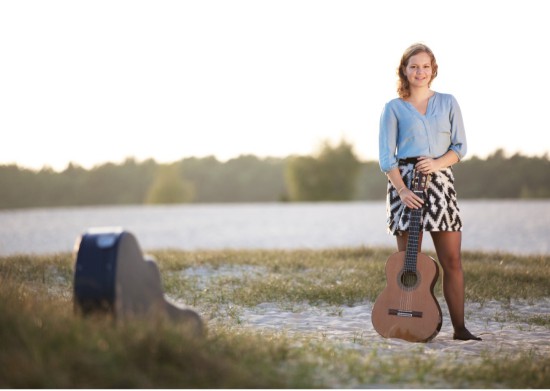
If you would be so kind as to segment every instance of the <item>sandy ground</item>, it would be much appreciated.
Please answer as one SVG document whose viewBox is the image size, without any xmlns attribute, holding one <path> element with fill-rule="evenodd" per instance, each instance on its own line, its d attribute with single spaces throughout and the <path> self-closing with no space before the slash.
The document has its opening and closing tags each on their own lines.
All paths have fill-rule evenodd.
<svg viewBox="0 0 550 391">
<path fill-rule="evenodd" d="M 248 327 L 324 339 L 328 339 L 340 342 L 349 348 L 363 350 L 367 353 L 375 349 L 378 355 L 390 354 L 396 350 L 402 351 L 423 349 L 424 353 L 447 358 L 469 359 L 481 357 L 482 352 L 511 354 L 522 352 L 530 352 L 546 355 L 550 354 L 550 330 L 544 327 L 531 325 L 518 321 L 504 321 L 504 315 L 511 312 L 520 318 L 529 318 L 537 315 L 550 313 L 550 298 L 532 304 L 516 302 L 505 304 L 498 302 L 488 302 L 483 305 L 472 303 L 466 305 L 467 326 L 474 333 L 482 337 L 484 341 L 456 341 L 452 339 L 453 331 L 445 302 L 440 299 L 444 316 L 442 330 L 431 342 L 419 344 L 395 339 L 384 339 L 377 334 L 371 323 L 372 303 L 365 303 L 351 307 L 345 306 L 311 306 L 307 304 L 294 305 L 292 309 L 275 303 L 266 303 L 250 308 L 241 308 L 240 321 L 243 327 Z"/>
<path fill-rule="evenodd" d="M 438 335 L 429 343 L 412 343 L 396 339 L 384 339 L 374 329 L 371 322 L 372 302 L 365 302 L 352 306 L 312 305 L 305 303 L 263 303 L 253 307 L 240 307 L 232 304 L 225 309 L 233 318 L 236 327 L 250 328 L 260 331 L 286 334 L 301 337 L 328 340 L 345 348 L 355 349 L 371 355 L 374 351 L 379 357 L 405 351 L 420 351 L 438 358 L 465 360 L 481 358 L 484 353 L 498 354 L 504 357 L 519 353 L 530 352 L 534 354 L 550 355 L 550 328 L 529 324 L 525 320 L 540 315 L 550 314 L 550 297 L 535 302 L 515 301 L 508 303 L 493 301 L 482 303 L 467 303 L 465 308 L 466 324 L 471 332 L 482 337 L 483 341 L 455 341 L 446 303 L 442 297 L 437 297 L 443 312 L 443 326 Z M 189 268 L 181 273 L 186 276 L 195 278 L 199 286 L 205 286 L 210 278 L 248 275 L 257 276 L 267 271 L 263 268 L 256 266 L 224 265 L 218 268 L 206 267 Z M 227 322 L 229 318 L 215 319 L 206 320 L 212 322 Z"/>
</svg>

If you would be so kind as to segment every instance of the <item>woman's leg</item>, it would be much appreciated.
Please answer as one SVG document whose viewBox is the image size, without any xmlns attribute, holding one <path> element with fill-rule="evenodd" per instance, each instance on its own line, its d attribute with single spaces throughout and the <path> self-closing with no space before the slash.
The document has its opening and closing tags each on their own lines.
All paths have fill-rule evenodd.
<svg viewBox="0 0 550 391">
<path fill-rule="evenodd" d="M 465 328 L 464 311 L 464 279 L 461 261 L 461 232 L 431 232 L 434 244 L 439 261 L 443 269 L 443 292 L 449 309 L 450 315 L 454 330 L 454 339 L 467 340 L 471 339 L 482 340 L 472 334 Z"/>
</svg>

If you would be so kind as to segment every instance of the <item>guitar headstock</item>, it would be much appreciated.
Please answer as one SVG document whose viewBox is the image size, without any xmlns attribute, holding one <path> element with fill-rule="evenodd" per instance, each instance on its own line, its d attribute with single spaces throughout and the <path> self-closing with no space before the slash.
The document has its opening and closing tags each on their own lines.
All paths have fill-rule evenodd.
<svg viewBox="0 0 550 391">
<path fill-rule="evenodd" d="M 415 170 L 415 172 L 413 176 L 413 183 L 412 190 L 415 192 L 425 192 L 428 186 L 429 181 L 430 179 L 430 175 Z"/>
</svg>

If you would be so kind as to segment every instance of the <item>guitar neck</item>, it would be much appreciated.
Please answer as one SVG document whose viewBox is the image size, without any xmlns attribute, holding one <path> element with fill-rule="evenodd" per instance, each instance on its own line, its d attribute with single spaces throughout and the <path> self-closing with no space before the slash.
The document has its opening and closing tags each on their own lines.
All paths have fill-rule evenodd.
<svg viewBox="0 0 550 391">
<path fill-rule="evenodd" d="M 409 224 L 408 239 L 406 250 L 405 259 L 405 263 L 404 267 L 406 271 L 416 272 L 417 254 L 418 254 L 421 224 L 423 207 L 418 209 L 414 209 L 411 211 Z M 423 198 L 423 193 L 415 191 L 415 194 Z"/>
</svg>

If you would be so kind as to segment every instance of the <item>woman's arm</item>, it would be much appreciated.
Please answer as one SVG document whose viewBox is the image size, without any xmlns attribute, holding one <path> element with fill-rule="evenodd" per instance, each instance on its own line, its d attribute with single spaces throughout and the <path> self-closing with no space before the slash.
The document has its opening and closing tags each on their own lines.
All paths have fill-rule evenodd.
<svg viewBox="0 0 550 391">
<path fill-rule="evenodd" d="M 393 169 L 398 168 L 398 161 L 395 155 L 397 146 L 398 128 L 398 121 L 396 115 L 392 109 L 390 103 L 387 103 L 384 108 L 380 119 L 379 134 L 379 162 L 381 170 L 386 174 Z"/>
<path fill-rule="evenodd" d="M 386 173 L 388 178 L 392 184 L 396 189 L 402 202 L 408 207 L 412 209 L 416 209 L 421 207 L 424 201 L 414 193 L 414 192 L 407 188 L 401 176 L 400 172 L 398 168 L 395 168 Z"/>
<path fill-rule="evenodd" d="M 434 172 L 451 166 L 455 164 L 460 161 L 458 154 L 454 150 L 450 150 L 440 157 L 436 159 L 431 158 L 427 157 L 419 157 L 419 161 L 414 167 L 424 174 L 429 174 Z"/>
</svg>

